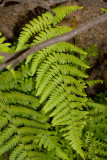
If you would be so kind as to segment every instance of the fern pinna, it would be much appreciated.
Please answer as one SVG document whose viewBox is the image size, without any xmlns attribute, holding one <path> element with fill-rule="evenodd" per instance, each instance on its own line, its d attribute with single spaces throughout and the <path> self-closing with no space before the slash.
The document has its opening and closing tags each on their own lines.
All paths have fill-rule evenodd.
<svg viewBox="0 0 107 160">
<path fill-rule="evenodd" d="M 62 160 L 87 159 L 91 160 L 92 158 L 97 159 L 105 159 L 106 155 L 106 150 L 105 152 L 106 144 L 105 135 L 106 129 L 103 138 L 101 138 L 98 130 L 94 130 L 99 126 L 105 124 L 104 118 L 106 117 L 106 108 L 105 104 L 98 104 L 87 97 L 85 89 L 87 85 L 91 86 L 96 83 L 103 82 L 99 80 L 93 81 L 86 81 L 87 76 L 86 69 L 90 67 L 85 62 L 87 53 L 75 46 L 67 42 L 61 42 L 45 48 L 27 57 L 26 62 L 23 62 L 14 72 L 6 71 L 2 71 L 0 77 L 0 155 L 3 155 L 9 151 L 9 160 Z M 56 26 L 67 14 L 77 9 L 81 9 L 81 7 L 75 6 L 66 6 L 62 7 L 58 7 L 52 10 L 57 14 L 54 16 L 47 12 L 37 19 L 33 19 L 23 30 L 20 35 L 16 46 L 9 47 L 10 44 L 4 43 L 0 45 L 0 51 L 11 53 L 41 42 L 45 40 L 70 31 L 73 28 L 65 26 Z M 92 149 L 95 144 L 96 150 Z M 3 37 L 0 41 L 3 42 Z"/>
</svg>

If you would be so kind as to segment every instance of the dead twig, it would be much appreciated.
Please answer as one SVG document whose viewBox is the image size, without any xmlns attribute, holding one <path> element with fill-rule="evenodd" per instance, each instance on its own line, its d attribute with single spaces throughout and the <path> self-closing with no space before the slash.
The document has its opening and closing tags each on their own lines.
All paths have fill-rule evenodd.
<svg viewBox="0 0 107 160">
<path fill-rule="evenodd" d="M 5 60 L 4 58 L 4 63 L 0 65 L 0 70 L 4 69 L 5 68 L 10 64 L 12 64 L 10 69 L 14 68 L 29 55 L 38 51 L 46 47 L 54 44 L 60 42 L 67 41 L 72 38 L 80 34 L 81 33 L 90 29 L 96 25 L 97 25 L 106 21 L 107 21 L 107 13 L 105 14 L 93 19 L 94 20 L 89 21 L 73 30 L 74 31 L 71 31 L 65 34 L 58 36 L 54 38 L 52 38 L 43 42 L 33 46 L 25 51 L 18 52 L 11 55 L 8 55 L 7 53 L 8 58 L 7 56 Z M 23 53 L 23 54 L 20 53 L 24 52 Z"/>
</svg>

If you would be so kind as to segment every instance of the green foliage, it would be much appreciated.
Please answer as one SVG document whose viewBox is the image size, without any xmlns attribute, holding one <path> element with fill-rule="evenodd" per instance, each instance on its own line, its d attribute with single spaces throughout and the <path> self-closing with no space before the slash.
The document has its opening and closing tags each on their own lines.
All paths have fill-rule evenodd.
<svg viewBox="0 0 107 160">
<path fill-rule="evenodd" d="M 5 39 L 6 38 L 2 37 L 0 39 L 0 51 L 3 52 L 7 52 L 11 49 L 8 47 L 12 44 L 8 43 L 4 43 Z M 0 37 L 2 34 L 3 33 L 0 33 Z"/>
<path fill-rule="evenodd" d="M 102 11 L 106 13 L 107 13 L 107 9 L 101 8 Z"/>
<path fill-rule="evenodd" d="M 88 57 L 90 57 L 98 55 L 99 50 L 97 45 L 96 44 L 90 47 L 86 47 L 88 48 L 85 50 L 88 54 Z"/>
<path fill-rule="evenodd" d="M 0 156 L 0 160 L 5 160 L 7 159 L 3 156 Z"/>
<path fill-rule="evenodd" d="M 9 52 L 10 48 L 8 47 L 12 44 L 9 43 L 5 43 L 4 40 L 5 42 L 5 38 L 3 37 L 1 37 L 2 33 L 0 31 L 0 52 Z M 0 64 L 4 58 L 5 57 L 0 55 Z"/>
<path fill-rule="evenodd" d="M 86 61 L 87 53 L 81 49 L 67 42 L 61 42 L 45 48 L 27 57 L 26 62 L 21 65 L 14 72 L 14 77 L 11 71 L 2 71 L 0 77 L 0 155 L 9 152 L 9 160 L 58 160 L 91 159 L 106 158 L 106 139 L 105 135 L 106 131 L 105 127 L 106 123 L 105 119 L 107 111 L 105 103 L 100 104 L 87 97 L 85 89 L 87 85 L 92 86 L 97 83 L 103 82 L 101 80 L 91 81 L 86 81 L 87 76 L 86 71 L 89 67 Z M 51 38 L 65 33 L 73 29 L 71 27 L 63 26 L 57 26 L 57 23 L 61 21 L 67 14 L 81 8 L 76 6 L 66 6 L 62 7 L 58 7 L 52 10 L 57 14 L 54 16 L 47 12 L 37 19 L 33 19 L 23 30 L 20 35 L 16 46 L 13 46 L 3 51 L 11 53 L 14 47 L 16 52 L 26 47 L 36 44 Z M 94 150 L 94 145 L 97 149 Z"/>
<path fill-rule="evenodd" d="M 101 83 L 102 85 L 103 81 L 101 80 L 89 80 L 91 81 L 86 81 L 87 85 L 90 87 L 92 87 L 96 84 Z"/>
<path fill-rule="evenodd" d="M 107 106 L 107 92 L 106 90 L 103 94 L 102 92 L 95 97 L 95 102 L 103 104 L 106 104 Z"/>
<path fill-rule="evenodd" d="M 85 131 L 86 131 L 84 135 L 85 135 L 85 140 L 84 138 L 85 143 L 84 147 L 86 150 L 86 155 L 87 159 L 92 160 L 102 159 L 105 160 L 107 156 L 107 93 L 105 92 L 106 93 L 101 93 L 95 98 L 95 102 L 94 102 L 92 110 L 90 111 L 90 115 L 91 115 L 88 121 L 88 129 L 86 126 Z M 96 102 L 98 103 L 95 103 Z"/>
</svg>

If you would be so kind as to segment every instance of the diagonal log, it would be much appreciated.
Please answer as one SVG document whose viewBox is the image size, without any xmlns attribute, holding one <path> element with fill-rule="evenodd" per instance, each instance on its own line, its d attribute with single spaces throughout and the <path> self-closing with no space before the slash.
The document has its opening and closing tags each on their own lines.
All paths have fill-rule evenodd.
<svg viewBox="0 0 107 160">
<path fill-rule="evenodd" d="M 6 61 L 4 58 L 4 63 L 0 65 L 0 70 L 1 70 L 5 68 L 10 64 L 12 64 L 10 68 L 10 69 L 14 68 L 29 55 L 38 51 L 46 47 L 54 44 L 60 42 L 67 41 L 72 38 L 80 34 L 81 33 L 90 29 L 96 25 L 97 25 L 106 21 L 107 21 L 107 13 L 105 13 L 105 14 L 93 19 L 94 20 L 89 21 L 73 30 L 74 31 L 71 31 L 62 35 L 58 36 L 54 38 L 52 38 L 36 45 L 34 45 L 28 49 L 27 50 L 18 52 L 11 55 L 8 55 L 7 53 L 8 58 L 7 56 Z"/>
</svg>

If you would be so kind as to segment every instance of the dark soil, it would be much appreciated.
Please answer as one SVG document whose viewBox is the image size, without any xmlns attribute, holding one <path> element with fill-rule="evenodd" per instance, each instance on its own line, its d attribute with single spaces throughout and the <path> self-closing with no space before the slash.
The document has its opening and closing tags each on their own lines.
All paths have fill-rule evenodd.
<svg viewBox="0 0 107 160">
<path fill-rule="evenodd" d="M 103 79 L 104 80 L 104 84 L 95 86 L 94 89 L 90 89 L 86 92 L 90 95 L 95 95 L 95 94 L 105 90 L 107 89 L 107 22 L 104 23 L 99 25 L 98 25 L 87 31 L 83 33 L 74 39 L 69 42 L 76 42 L 76 45 L 80 47 L 81 48 L 85 48 L 92 45 L 97 44 L 100 51 L 99 50 L 99 55 L 90 59 L 91 63 L 93 64 L 93 68 L 89 71 L 88 70 L 90 77 L 93 73 L 94 74 L 94 78 L 92 76 L 92 79 Z M 12 14 L 6 13 L 8 14 L 2 14 L 0 11 L 0 22 L 2 22 L 5 24 L 15 33 L 15 34 L 17 38 L 21 30 L 24 26 L 27 23 L 42 12 L 45 12 L 45 9 L 39 7 L 32 11 L 21 12 L 20 14 L 15 14 L 17 13 Z M 100 8 L 96 7 L 84 6 L 85 7 L 81 10 L 79 10 L 76 12 L 69 14 L 61 24 L 71 26 L 78 26 L 85 23 L 85 22 L 101 15 L 105 13 L 103 12 L 102 12 Z M 65 3 L 59 5 L 78 5 L 78 3 L 76 2 L 72 2 L 72 0 L 69 0 Z M 12 5 L 10 2 L 7 7 L 10 5 Z M 98 72 L 95 71 L 97 70 Z"/>
</svg>

